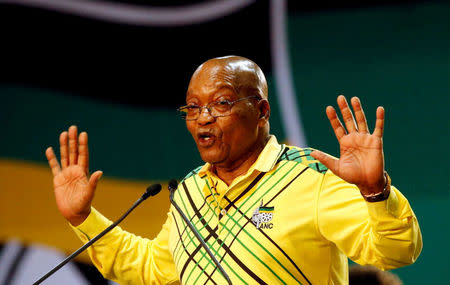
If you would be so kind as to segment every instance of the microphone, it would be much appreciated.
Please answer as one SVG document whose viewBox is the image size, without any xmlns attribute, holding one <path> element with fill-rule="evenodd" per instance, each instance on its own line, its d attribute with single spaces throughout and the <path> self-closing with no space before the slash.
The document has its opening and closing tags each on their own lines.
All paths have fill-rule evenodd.
<svg viewBox="0 0 450 285">
<path fill-rule="evenodd" d="M 108 227 L 73 253 L 55 267 L 33 284 L 36 285 L 41 283 L 58 270 L 71 260 L 78 255 L 95 242 L 102 237 L 108 232 L 119 224 L 122 220 L 126 218 L 131 211 L 135 209 L 138 205 L 149 197 L 158 194 L 162 188 L 160 184 L 153 184 L 147 188 L 145 193 L 130 207 L 130 209 L 115 222 Z"/>
<path fill-rule="evenodd" d="M 174 206 L 185 222 L 189 227 L 199 241 L 201 245 L 206 251 L 222 274 L 230 285 L 232 284 L 232 283 L 228 275 L 223 268 L 219 262 L 213 254 L 203 239 L 189 220 L 174 200 L 173 198 L 176 188 L 177 190 L 178 182 L 173 179 L 169 181 L 168 188 L 170 192 L 170 200 L 173 206 Z"/>
</svg>

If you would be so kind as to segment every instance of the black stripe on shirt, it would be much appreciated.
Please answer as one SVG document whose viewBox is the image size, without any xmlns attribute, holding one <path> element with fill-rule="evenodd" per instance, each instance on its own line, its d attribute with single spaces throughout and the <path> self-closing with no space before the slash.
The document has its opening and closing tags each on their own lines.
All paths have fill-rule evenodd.
<svg viewBox="0 0 450 285">
<path fill-rule="evenodd" d="M 311 284 L 311 283 L 305 275 L 297 265 L 278 244 L 269 237 L 264 231 L 259 228 L 257 229 L 275 246 L 279 249 L 282 253 L 291 263 L 293 265 L 309 284 Z M 233 204 L 232 206 L 243 216 L 247 219 L 247 221 L 236 234 L 231 242 L 230 241 L 229 248 L 233 244 L 235 240 L 242 230 L 244 228 L 250 223 L 251 223 L 251 219 L 246 216 L 240 209 Z M 265 203 L 264 207 L 265 206 L 266 206 L 270 203 L 280 194 L 294 181 L 308 169 L 308 167 L 306 167 L 298 174 L 279 191 L 269 202 Z M 220 262 L 221 261 L 222 261 L 226 254 L 224 254 L 221 258 Z M 227 197 L 224 198 L 232 204 L 231 203 Z"/>
<path fill-rule="evenodd" d="M 226 246 L 218 236 L 216 232 L 216 231 L 218 227 L 215 227 L 214 231 L 204 220 L 195 205 L 189 192 L 185 183 L 183 181 L 182 185 L 185 191 L 187 197 L 195 213 L 199 219 L 200 219 L 204 226 L 208 231 L 215 239 L 218 244 L 222 244 L 222 247 L 225 251 L 225 253 L 228 253 L 233 260 L 251 277 L 259 284 L 268 284 L 265 282 L 252 271 L 240 260 L 238 258 L 230 249 L 228 246 Z M 199 247 L 201 246 L 200 244 Z"/>
<path fill-rule="evenodd" d="M 212 194 L 208 194 L 210 195 L 206 196 L 202 205 L 199 209 L 200 210 L 205 206 L 207 202 L 206 200 L 211 196 L 212 196 Z M 186 230 L 187 230 L 188 226 L 186 226 L 181 233 L 180 237 L 182 237 Z M 179 239 L 176 244 L 174 248 L 176 250 L 181 240 L 182 239 Z M 192 223 L 193 221 L 194 216 L 190 218 L 190 222 Z M 175 251 L 174 252 L 175 254 Z"/>
<path fill-rule="evenodd" d="M 247 188 L 242 191 L 234 200 L 229 202 L 229 204 L 225 207 L 225 210 L 228 211 L 230 207 L 235 205 L 234 204 L 253 188 L 263 177 L 266 173 L 267 172 L 262 172 L 258 174 L 258 175 L 247 187 Z M 219 220 L 223 217 L 222 213 L 220 213 L 219 216 Z M 228 198 L 226 199 L 229 201 Z"/>
<path fill-rule="evenodd" d="M 201 266 L 193 257 L 195 255 L 196 251 L 195 252 L 193 255 L 189 254 L 189 253 L 183 242 L 181 242 L 182 245 L 184 250 L 188 255 L 190 259 L 187 260 L 193 259 L 192 260 L 199 268 L 208 278 L 208 280 L 211 280 L 214 284 L 218 284 L 211 278 L 212 274 L 210 276 Z M 175 223 L 179 236 L 180 241 L 182 238 L 178 224 L 175 217 L 173 213 L 172 214 Z M 189 262 L 185 262 L 183 270 L 185 270 L 185 268 Z M 180 277 L 180 281 L 181 283 L 182 276 L 181 274 Z"/>
</svg>

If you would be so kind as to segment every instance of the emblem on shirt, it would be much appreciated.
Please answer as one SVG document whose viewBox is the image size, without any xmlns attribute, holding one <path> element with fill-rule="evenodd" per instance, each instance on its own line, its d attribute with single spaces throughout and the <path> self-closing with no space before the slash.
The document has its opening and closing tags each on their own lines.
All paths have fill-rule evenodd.
<svg viewBox="0 0 450 285">
<path fill-rule="evenodd" d="M 271 229 L 273 228 L 273 223 L 271 223 L 273 216 L 274 207 L 263 207 L 263 202 L 261 199 L 261 203 L 260 206 L 255 209 L 252 216 L 252 221 L 256 228 Z"/>
</svg>

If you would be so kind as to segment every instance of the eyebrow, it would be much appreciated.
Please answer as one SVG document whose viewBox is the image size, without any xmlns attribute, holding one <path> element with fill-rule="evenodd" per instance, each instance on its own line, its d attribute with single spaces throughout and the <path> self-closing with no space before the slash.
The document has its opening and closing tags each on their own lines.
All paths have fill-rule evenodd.
<svg viewBox="0 0 450 285">
<path fill-rule="evenodd" d="M 221 84 L 223 85 L 219 85 L 217 90 L 213 93 L 210 95 L 213 97 L 217 95 L 219 93 L 225 91 L 223 90 L 228 90 L 232 92 L 234 94 L 236 94 L 236 92 L 234 88 L 233 87 L 226 84 Z M 189 93 L 189 91 L 188 89 L 186 96 L 186 100 L 191 99 L 189 98 L 194 97 L 197 95 L 195 94 Z"/>
</svg>

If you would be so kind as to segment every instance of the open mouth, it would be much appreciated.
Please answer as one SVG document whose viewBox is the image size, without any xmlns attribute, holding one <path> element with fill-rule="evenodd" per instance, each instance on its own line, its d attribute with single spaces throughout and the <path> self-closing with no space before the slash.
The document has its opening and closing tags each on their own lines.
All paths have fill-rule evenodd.
<svg viewBox="0 0 450 285">
<path fill-rule="evenodd" d="M 210 132 L 199 132 L 197 135 L 199 144 L 202 146 L 209 146 L 213 144 L 215 140 L 215 136 Z"/>
<path fill-rule="evenodd" d="M 211 135 L 209 134 L 200 134 L 199 137 L 200 139 L 207 140 L 211 138 Z"/>
</svg>

